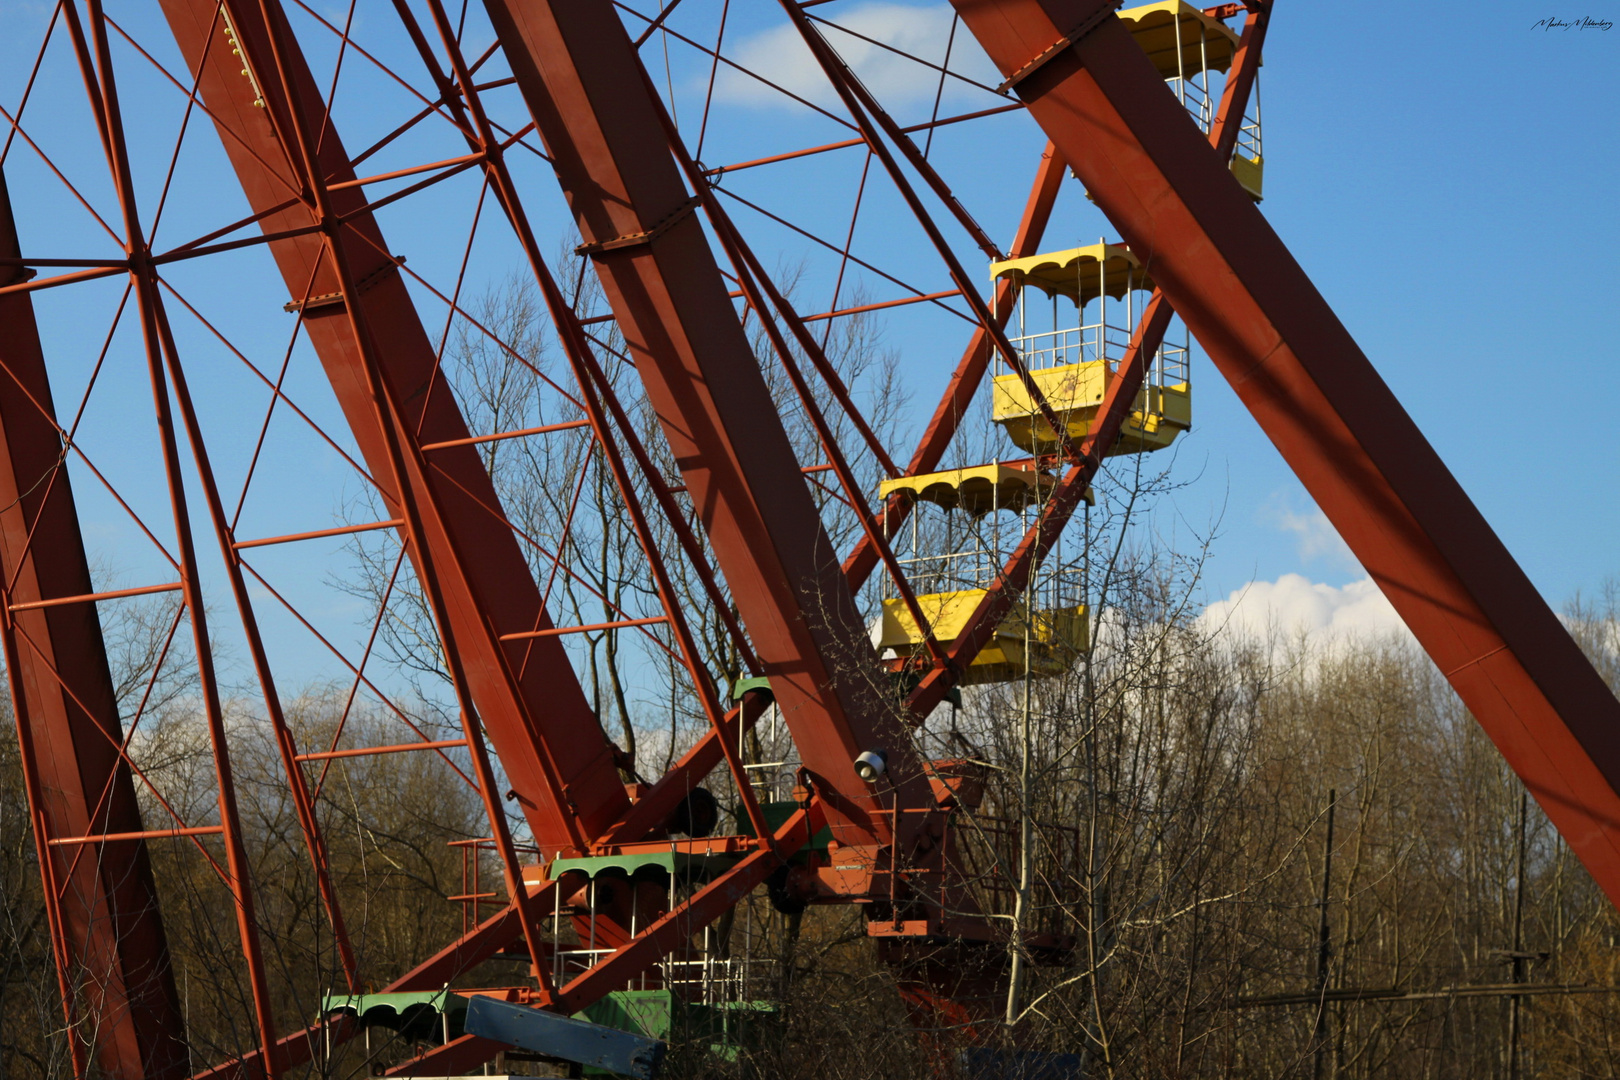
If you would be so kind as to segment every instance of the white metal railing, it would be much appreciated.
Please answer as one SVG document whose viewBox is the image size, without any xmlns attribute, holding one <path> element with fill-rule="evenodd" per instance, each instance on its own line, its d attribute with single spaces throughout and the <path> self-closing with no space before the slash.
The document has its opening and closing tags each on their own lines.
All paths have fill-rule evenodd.
<svg viewBox="0 0 1620 1080">
<path fill-rule="evenodd" d="M 1208 134 L 1212 126 L 1215 103 L 1209 90 L 1207 72 L 1200 75 L 1182 78 L 1174 77 L 1167 80 L 1172 90 L 1204 133 Z"/>
<path fill-rule="evenodd" d="M 897 559 L 913 592 L 918 596 L 989 588 L 999 577 L 1018 542 L 1022 540 L 1029 519 L 1004 532 L 1001 543 L 980 543 L 972 549 L 956 551 L 921 551 Z M 1036 571 L 1033 586 L 1037 609 L 1073 607 L 1082 602 L 1081 582 L 1078 570 L 1051 570 L 1046 567 L 1057 564 L 1058 552 L 1054 550 Z M 899 596 L 891 581 L 885 580 L 880 590 L 881 599 L 892 600 Z M 925 609 L 924 615 L 934 614 Z"/>
<path fill-rule="evenodd" d="M 707 955 L 698 959 L 684 960 L 665 960 L 659 966 L 666 987 L 681 993 L 682 998 L 708 1005 L 736 1004 L 767 999 L 773 995 L 778 984 L 776 961 L 764 958 L 718 958 Z"/>
<path fill-rule="evenodd" d="M 1160 388 L 1190 383 L 1190 363 L 1189 350 L 1185 345 L 1167 344 L 1161 346 L 1155 357 L 1153 370 L 1149 380 L 1150 384 Z"/>
<path fill-rule="evenodd" d="M 922 595 L 952 592 L 981 587 L 994 578 L 1001 565 L 994 551 L 984 545 L 969 549 L 932 553 L 921 552 L 897 559 L 915 594 Z M 892 583 L 885 579 L 887 598 L 898 596 L 892 589 Z"/>
<path fill-rule="evenodd" d="M 1023 364 L 1032 372 L 1068 364 L 1076 364 L 1107 360 L 1112 366 L 1122 360 L 1129 349 L 1131 330 L 1110 324 L 1095 323 L 1076 327 L 1033 333 L 1024 333 L 1009 339 Z M 1190 382 L 1190 355 L 1187 345 L 1172 342 L 1161 345 L 1145 377 L 1146 385 L 1160 389 Z M 1004 361 L 1000 368 L 1011 371 Z"/>
<path fill-rule="evenodd" d="M 664 958 L 652 969 L 626 984 L 628 990 L 667 989 L 676 992 L 684 1001 L 707 1005 L 726 1005 L 767 999 L 774 994 L 778 975 L 776 960 L 768 958 L 720 958 L 707 955 L 690 959 Z M 605 948 L 576 948 L 554 950 L 552 969 L 553 985 L 561 986 L 587 971 L 616 950 Z"/>
<path fill-rule="evenodd" d="M 1169 77 L 1167 83 L 1204 134 L 1211 132 L 1218 99 L 1211 89 L 1206 55 L 1200 65 L 1203 70 L 1190 74 Z M 1242 120 L 1234 151 L 1252 160 L 1258 160 L 1262 157 L 1259 77 L 1253 83 L 1253 108 Z M 1205 43 L 1201 38 L 1201 50 Z"/>
<path fill-rule="evenodd" d="M 1097 322 L 1041 332 L 1024 333 L 1009 339 L 1021 361 L 1027 368 L 1034 370 L 1122 357 L 1130 342 L 1131 332 L 1129 328 L 1103 322 Z"/>
<path fill-rule="evenodd" d="M 798 761 L 779 761 L 744 764 L 743 768 L 748 773 L 750 785 L 754 791 L 756 799 L 761 803 L 790 801 L 796 779 Z"/>
<path fill-rule="evenodd" d="M 1262 147 L 1260 123 L 1257 117 L 1245 116 L 1235 144 L 1235 153 L 1256 161 L 1262 157 Z"/>
<path fill-rule="evenodd" d="M 1194 80 L 1172 78 L 1167 81 L 1203 133 L 1209 134 L 1212 128 L 1214 112 L 1218 103 L 1206 89 Z M 1244 116 L 1234 147 L 1234 152 L 1256 161 L 1262 157 L 1261 127 L 1257 102 L 1254 110 Z"/>
</svg>

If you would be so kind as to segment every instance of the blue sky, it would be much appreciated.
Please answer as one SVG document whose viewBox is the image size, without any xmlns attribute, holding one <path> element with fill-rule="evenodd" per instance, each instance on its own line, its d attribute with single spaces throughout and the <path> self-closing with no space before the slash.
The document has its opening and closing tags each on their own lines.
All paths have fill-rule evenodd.
<svg viewBox="0 0 1620 1080">
<path fill-rule="evenodd" d="M 1265 80 L 1266 215 L 1537 586 L 1556 605 L 1620 572 L 1615 546 L 1620 448 L 1601 420 L 1620 403 L 1612 298 L 1620 284 L 1620 213 L 1614 198 L 1620 155 L 1620 117 L 1611 81 L 1620 61 L 1620 31 L 1537 31 L 1531 27 L 1549 12 L 1529 4 L 1432 4 L 1376 29 L 1351 24 L 1329 5 L 1279 3 L 1268 46 Z M 1271 581 L 1290 571 L 1336 586 L 1361 578 L 1360 568 L 1322 537 L 1308 498 L 1217 378 L 1200 383 L 1201 428 L 1194 440 L 1208 456 L 1209 480 L 1231 483 L 1225 530 L 1209 584 L 1217 594 L 1249 577 Z M 1620 20 L 1620 5 L 1600 3 L 1578 13 Z"/>
<path fill-rule="evenodd" d="M 1266 215 L 1544 594 L 1556 605 L 1620 572 L 1611 537 L 1620 523 L 1613 491 L 1620 451 L 1608 425 L 1620 402 L 1612 300 L 1620 283 L 1616 92 L 1620 30 L 1535 30 L 1548 11 L 1523 4 L 1430 3 L 1400 19 L 1350 18 L 1342 7 L 1280 0 L 1262 78 L 1266 158 Z M 1148 523 L 1172 544 L 1220 525 L 1202 588 L 1214 602 L 1254 582 L 1300 584 L 1266 593 L 1282 606 L 1308 593 L 1312 621 L 1367 600 L 1361 572 L 1212 367 L 1195 359 L 1195 430 L 1180 443 L 1175 474 L 1189 484 Z M 644 53 L 691 145 L 711 167 L 850 136 L 849 130 L 721 67 L 711 116 L 702 118 L 710 61 L 672 40 L 667 64 L 655 38 Z M 1011 237 L 1044 138 L 1017 113 L 939 130 L 931 151 L 943 175 L 1001 244 Z M 176 285 L 267 371 L 279 366 L 292 327 L 280 278 L 259 250 L 172 271 Z M 244 525 L 279 532 L 330 527 L 359 490 L 339 458 L 293 422 L 275 422 L 281 464 L 255 481 Z M 86 416 L 99 460 L 148 515 L 162 518 L 161 489 L 127 446 L 150 446 L 150 403 L 135 336 L 124 326 Z M 191 360 L 222 476 L 239 485 L 265 405 L 264 389 L 198 322 L 178 319 L 181 347 Z M 843 234 L 863 157 L 847 149 L 791 165 L 731 174 L 726 187 L 827 236 Z M 385 232 L 413 269 L 447 292 L 453 283 L 478 185 L 467 176 L 381 215 Z M 82 95 L 59 41 L 24 124 L 104 212 L 113 208 Z M 37 159 L 19 145 L 5 165 L 29 254 L 113 255 L 108 237 L 53 185 Z M 121 42 L 114 43 L 146 214 L 157 201 L 184 101 Z M 243 215 L 244 206 L 212 132 L 199 124 L 188 139 L 160 235 L 173 244 Z M 62 399 L 91 367 L 122 287 L 111 282 L 39 294 L 39 308 Z M 930 409 L 965 340 L 965 323 L 920 304 L 882 317 L 884 342 L 898 351 L 916 422 Z M 937 261 L 874 165 L 854 250 L 927 292 L 950 287 Z M 834 100 L 787 35 L 775 3 L 733 0 L 724 51 L 824 107 Z M 944 3 L 838 0 L 817 13 L 916 52 L 942 59 L 952 20 Z M 334 112 L 352 153 L 415 111 L 415 100 L 350 55 Z M 75 472 L 91 550 L 133 585 L 161 574 L 130 523 Z M 284 588 L 339 627 L 357 625 L 358 607 L 326 585 L 342 557 L 336 544 L 315 555 L 283 549 L 262 556 Z M 904 124 L 927 118 L 937 85 L 931 76 L 845 36 L 834 38 Z M 808 241 L 732 206 L 767 263 L 804 267 L 802 307 L 822 311 L 837 268 Z M 14 0 L 0 9 L 0 103 L 13 110 L 49 7 L 37 0 Z M 518 176 L 549 251 L 565 243 L 567 211 L 543 161 L 521 160 Z M 424 84 L 388 9 L 369 0 L 356 7 L 355 38 Z M 1047 237 L 1051 248 L 1092 241 L 1112 230 L 1069 182 Z M 323 423 L 342 428 L 311 355 L 295 345 L 287 387 Z M 380 171 L 464 152 L 441 128 L 404 139 L 364 167 Z M 470 261 L 468 293 L 500 280 L 521 263 L 512 243 L 487 229 Z M 121 5 L 115 15 L 173 71 L 181 68 L 153 3 Z M 323 86 L 336 56 L 335 39 L 297 10 L 293 18 Z M 670 27 L 712 41 L 721 0 L 686 0 Z M 322 652 L 282 619 L 269 626 L 289 662 L 323 670 Z M 997 104 L 988 93 L 954 81 L 942 96 L 944 115 Z M 960 31 L 950 66 L 968 77 L 996 80 Z M 891 298 L 894 286 L 857 271 L 840 294 Z M 443 329 L 443 306 L 417 289 L 430 335 Z M 956 252 L 980 276 L 985 258 L 948 226 Z M 1620 3 L 1595 0 L 1583 14 L 1620 21 Z M 339 23 L 347 5 L 311 3 Z M 522 106 L 505 90 L 505 115 L 520 116 Z"/>
</svg>

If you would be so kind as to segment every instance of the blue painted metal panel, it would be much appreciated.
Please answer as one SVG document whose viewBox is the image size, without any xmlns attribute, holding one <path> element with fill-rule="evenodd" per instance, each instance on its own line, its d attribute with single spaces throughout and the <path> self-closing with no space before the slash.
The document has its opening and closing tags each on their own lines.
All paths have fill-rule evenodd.
<svg viewBox="0 0 1620 1080">
<path fill-rule="evenodd" d="M 609 1071 L 640 1080 L 656 1080 L 667 1047 L 663 1042 L 601 1025 L 484 996 L 474 996 L 468 1007 L 465 1019 L 466 1032 L 537 1053 Z"/>
</svg>

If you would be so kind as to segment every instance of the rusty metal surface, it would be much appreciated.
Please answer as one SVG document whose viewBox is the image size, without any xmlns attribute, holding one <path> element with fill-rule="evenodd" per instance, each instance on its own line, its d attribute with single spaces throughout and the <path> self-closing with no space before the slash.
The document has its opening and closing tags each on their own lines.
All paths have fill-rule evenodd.
<svg viewBox="0 0 1620 1080">
<path fill-rule="evenodd" d="M 566 3 L 514 3 L 492 0 L 487 5 L 517 80 L 547 147 L 601 282 L 736 603 L 806 766 L 840 796 L 832 817 L 834 830 L 854 843 L 888 836 L 880 800 L 855 774 L 851 762 L 865 749 L 889 747 L 897 776 L 921 776 L 878 693 L 875 660 L 843 576 L 711 251 L 693 211 L 695 207 L 665 146 L 665 133 L 629 38 L 607 0 Z"/>
<path fill-rule="evenodd" d="M 178 543 L 178 583 L 92 593 L 30 306 L 11 223 L 0 215 L 0 563 L 7 585 L 0 618 L 60 966 L 88 974 L 89 994 L 63 984 L 69 1024 L 81 1006 L 102 1020 L 85 1072 L 173 1080 L 185 1053 L 143 841 L 224 842 L 262 1046 L 203 1075 L 220 1079 L 280 1073 L 359 1030 L 348 1023 L 275 1037 L 233 801 L 179 450 L 186 438 L 290 782 L 304 794 L 302 763 L 428 748 L 467 749 L 515 903 L 425 961 L 389 987 L 439 987 L 526 937 L 537 984 L 511 989 L 517 1001 L 572 1012 L 638 975 L 735 904 L 827 822 L 844 845 L 838 865 L 801 866 L 796 887 L 817 900 L 879 900 L 892 917 L 873 922 L 887 958 L 914 961 L 930 936 L 990 942 L 997 934 L 950 895 L 951 849 L 920 842 L 941 816 L 853 598 L 879 561 L 915 606 L 886 540 L 908 511 L 899 498 L 871 513 L 807 380 L 816 373 L 886 474 L 897 470 L 805 324 L 954 296 L 977 325 L 907 470 L 928 471 L 944 456 L 998 349 L 1022 373 L 1002 328 L 1017 287 L 1003 280 L 988 307 L 901 166 L 910 166 L 980 249 L 995 247 L 908 132 L 859 81 L 796 5 L 784 5 L 842 100 L 861 138 L 743 162 L 750 168 L 846 146 L 866 146 L 923 228 L 956 288 L 798 316 L 717 198 L 722 170 L 704 170 L 682 141 L 610 0 L 485 0 L 499 41 L 515 81 L 549 153 L 613 315 L 580 319 L 554 280 L 502 155 L 520 136 L 496 135 L 455 24 L 441 0 L 393 4 L 468 152 L 382 176 L 477 169 L 519 238 L 579 385 L 582 419 L 510 432 L 470 433 L 386 241 L 277 0 L 161 0 L 282 278 L 386 504 L 380 523 L 237 542 L 225 517 L 134 200 L 99 3 L 86 0 L 88 37 L 67 9 L 125 221 L 126 262 L 71 263 L 81 276 L 127 275 L 139 315 Z M 910 710 L 925 716 L 994 629 L 1077 504 L 1131 402 L 1174 306 L 1608 893 L 1620 897 L 1620 709 L 1226 169 L 1244 111 L 1271 5 L 1254 2 L 1211 134 L 1201 135 L 1105 4 L 1089 0 L 952 0 L 1050 139 L 1010 250 L 1036 252 L 1066 167 L 1072 167 L 1163 289 L 1147 306 L 1090 436 L 1062 449 L 1068 472 L 962 635 L 917 663 Z M 379 528 L 401 530 L 444 643 L 465 737 L 300 753 L 283 721 L 240 560 L 242 548 Z M 758 685 L 728 713 L 681 604 L 713 606 L 750 675 L 766 674 L 806 768 L 793 792 L 802 810 L 773 836 L 750 798 L 753 833 L 738 863 L 680 902 L 654 885 L 580 909 L 555 883 L 526 889 L 480 723 L 543 851 L 607 849 L 662 836 L 671 811 L 723 758 L 745 792 L 740 737 L 765 708 Z M 483 442 L 589 426 L 654 582 L 663 614 L 554 627 L 477 447 Z M 220 825 L 140 822 L 94 602 L 178 590 L 191 608 L 220 794 Z M 690 673 L 711 729 L 656 783 L 627 798 L 615 754 L 564 652 L 563 635 L 656 625 L 673 635 L 668 655 Z M 613 320 L 682 476 L 666 480 L 606 374 L 585 325 Z M 824 464 L 798 462 L 734 300 L 741 296 L 777 355 L 822 446 Z M 558 988 L 534 912 L 564 900 L 580 936 L 613 951 Z M 833 550 L 804 477 L 830 471 L 866 533 L 851 555 Z M 1000 979 L 987 967 L 971 993 L 947 972 L 901 979 L 912 1002 L 944 1016 Z M 499 1045 L 467 1037 L 396 1067 L 396 1074 L 463 1072 Z M 311 803 L 296 812 L 342 949 L 342 919 Z M 856 754 L 888 749 L 890 780 L 869 786 L 852 772 Z M 703 593 L 680 597 L 662 560 L 679 546 Z M 668 518 L 675 540 L 658 551 L 653 512 Z M 222 11 L 241 37 L 224 38 Z"/>
</svg>

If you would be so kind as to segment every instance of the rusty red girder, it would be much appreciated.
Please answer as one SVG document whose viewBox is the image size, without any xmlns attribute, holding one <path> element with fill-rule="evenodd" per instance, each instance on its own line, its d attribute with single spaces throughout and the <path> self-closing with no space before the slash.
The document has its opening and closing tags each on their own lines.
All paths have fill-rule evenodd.
<svg viewBox="0 0 1620 1080">
<path fill-rule="evenodd" d="M 1153 266 L 1156 282 L 1351 549 L 1611 900 L 1620 903 L 1620 705 L 1249 198 L 1209 149 L 1108 4 L 1090 0 L 952 0 L 963 19 L 1138 256 Z"/>
<path fill-rule="evenodd" d="M 166 365 L 175 363 L 174 348 L 137 199 L 106 22 L 99 0 L 87 0 L 87 33 L 73 4 L 62 8 L 85 83 L 118 200 L 129 279 L 139 320 L 140 338 L 150 386 L 175 541 L 175 565 L 196 659 L 197 688 L 211 752 L 219 823 L 215 828 L 226 852 L 223 881 L 229 893 L 252 1002 L 254 1028 L 261 1048 L 272 1046 L 276 1035 L 252 877 L 228 744 L 223 701 L 210 632 Z"/>
<path fill-rule="evenodd" d="M 906 476 L 929 472 L 942 460 L 987 372 L 992 348 L 987 331 L 976 328 L 905 470 Z M 673 809 L 673 801 L 699 777 L 707 775 L 720 760 L 720 745 L 712 732 L 699 740 L 631 811 L 628 828 L 614 836 L 637 837 L 647 822 Z M 1012 257 L 1024 257 L 1037 252 L 1065 171 L 1063 163 L 1049 143 L 1041 158 L 1010 252 Z M 878 547 L 864 532 L 842 566 L 851 591 L 859 590 L 879 561 Z M 911 500 L 898 495 L 888 500 L 883 510 L 882 529 L 893 536 L 912 508 Z M 1003 324 L 1013 309 L 1016 285 L 1009 279 L 998 280 L 994 313 Z M 740 719 L 743 729 L 750 728 L 764 705 L 751 695 L 727 716 L 728 723 Z M 941 696 L 954 682 L 954 675 L 938 689 Z"/>
<path fill-rule="evenodd" d="M 430 0 L 433 21 L 450 62 L 448 72 L 442 71 L 420 26 L 402 0 L 395 4 L 422 57 L 457 116 L 469 130 L 469 147 L 482 155 L 489 180 L 519 240 L 573 370 L 582 405 L 611 472 L 666 614 L 658 618 L 627 621 L 619 626 L 661 622 L 669 626 L 704 713 L 717 737 L 725 735 L 721 692 L 703 666 L 699 649 L 651 530 L 633 479 L 609 423 L 616 423 L 621 437 L 629 444 L 643 475 L 663 489 L 639 445 L 639 441 L 595 355 L 578 314 L 570 307 L 545 260 L 520 195 L 456 37 L 451 18 L 439 0 Z M 767 835 L 767 826 L 743 767 L 738 743 L 720 738 L 720 744 L 755 835 Z M 663 509 L 704 583 L 712 585 L 708 566 L 686 528 L 684 517 L 668 502 L 668 492 L 662 492 Z M 740 652 L 756 665 L 751 649 L 728 613 L 727 625 L 733 632 Z M 554 629 L 535 632 L 540 635 L 559 632 Z M 452 92 L 452 75 L 459 99 Z"/>
<path fill-rule="evenodd" d="M 491 1 L 486 5 L 526 102 L 547 148 L 603 287 L 737 606 L 806 766 L 838 798 L 828 817 L 836 835 L 855 844 L 889 839 L 888 800 L 855 776 L 853 761 L 863 750 L 887 749 L 898 784 L 918 792 L 911 802 L 920 806 L 927 783 L 878 687 L 874 656 L 783 429 L 760 420 L 777 412 L 694 211 L 700 197 L 689 194 L 665 146 L 665 134 L 633 46 L 608 0 L 564 3 Z"/>
<path fill-rule="evenodd" d="M 118 752 L 125 738 L 94 601 L 38 607 L 42 600 L 89 596 L 93 590 L 31 297 L 26 293 L 0 294 L 0 507 L 0 638 L 3 644 L 67 1030 L 75 1033 L 86 1016 L 105 1017 L 90 1051 L 96 1068 L 112 1078 L 174 1080 L 186 1069 L 185 1033 L 147 850 L 140 840 L 53 846 L 53 839 L 141 832 L 142 826 L 132 775 Z M 20 256 L 9 197 L 0 176 L 0 259 Z M 87 1071 L 84 1041 L 70 1033 L 69 1046 L 77 1074 Z M 19 267 L 0 267 L 0 284 L 19 283 L 29 275 Z"/>
<path fill-rule="evenodd" d="M 320 127 L 318 167 L 344 225 L 333 240 L 356 281 L 356 311 L 374 342 L 383 376 L 401 398 L 423 391 L 409 423 L 398 423 L 393 437 L 431 453 L 429 470 L 408 477 L 423 512 L 428 553 L 410 551 L 420 577 L 443 588 L 456 647 L 465 654 L 470 693 L 538 841 L 547 848 L 577 847 L 622 813 L 628 802 L 618 778 L 614 749 L 592 714 L 560 642 L 550 637 L 502 642 L 502 637 L 551 626 L 516 540 L 498 515 L 499 501 L 457 406 L 438 375 L 438 360 L 365 199 L 339 135 L 331 126 L 319 91 L 275 3 L 262 6 L 282 27 L 283 51 L 273 51 L 260 4 L 231 3 L 237 33 L 259 68 L 253 79 L 245 78 L 208 0 L 164 0 L 163 8 L 250 202 L 266 235 L 290 234 L 269 245 L 371 471 L 394 510 L 400 508 L 398 482 L 367 386 L 361 346 L 340 296 L 339 269 L 317 231 L 282 80 L 296 89 L 298 112 Z M 262 91 L 267 108 L 253 104 Z"/>
<path fill-rule="evenodd" d="M 988 330 L 976 328 L 906 468 L 907 476 L 930 472 L 941 462 L 989 368 L 992 347 Z M 1014 239 L 1009 248 L 1009 258 L 1023 258 L 1037 253 L 1064 175 L 1065 164 L 1050 143 L 1044 151 Z M 852 588 L 859 588 L 876 565 L 878 558 L 876 548 L 864 536 L 844 562 L 844 570 Z M 998 280 L 991 310 L 1002 327 L 1013 312 L 1017 286 L 1009 277 Z M 911 511 L 911 500 L 898 496 L 889 499 L 884 512 L 885 531 L 892 536 Z"/>
</svg>

